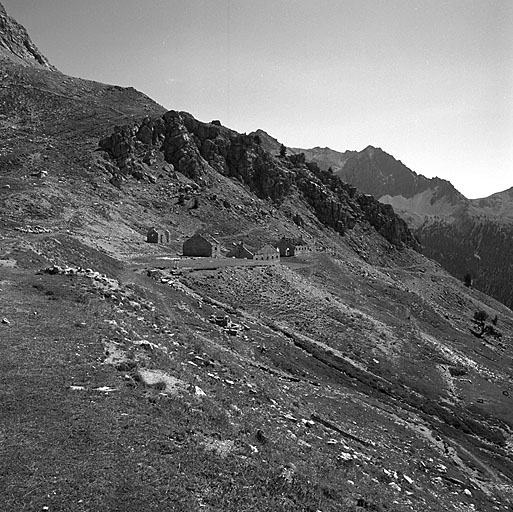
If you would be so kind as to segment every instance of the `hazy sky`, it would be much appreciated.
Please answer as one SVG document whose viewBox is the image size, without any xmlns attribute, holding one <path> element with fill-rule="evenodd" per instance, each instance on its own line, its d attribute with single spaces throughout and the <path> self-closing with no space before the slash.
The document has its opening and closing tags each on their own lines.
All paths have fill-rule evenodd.
<svg viewBox="0 0 513 512">
<path fill-rule="evenodd" d="M 513 0 L 1 0 L 7 11 L 27 28 L 34 42 L 56 67 L 68 74 L 139 89 L 169 109 L 186 110 L 202 121 L 220 119 L 222 123 L 243 133 L 262 128 L 288 146 L 302 147 L 327 146 L 341 151 L 375 145 L 396 157 L 417 173 L 449 179 L 467 197 L 482 197 L 513 186 Z"/>
</svg>

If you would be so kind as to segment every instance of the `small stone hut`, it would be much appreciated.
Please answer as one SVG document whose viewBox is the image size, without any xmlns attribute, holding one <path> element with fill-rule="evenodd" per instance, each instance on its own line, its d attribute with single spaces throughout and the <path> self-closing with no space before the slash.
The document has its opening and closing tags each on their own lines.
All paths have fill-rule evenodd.
<svg viewBox="0 0 513 512">
<path fill-rule="evenodd" d="M 170 231 L 162 229 L 158 229 L 153 227 L 148 230 L 147 235 L 147 242 L 151 243 L 170 244 Z"/>
<path fill-rule="evenodd" d="M 197 233 L 183 243 L 183 256 L 210 257 L 216 258 L 221 256 L 219 241 L 207 234 L 203 235 Z"/>
<path fill-rule="evenodd" d="M 253 259 L 254 255 L 254 254 L 245 247 L 243 241 L 240 241 L 239 243 L 226 254 L 226 257 L 232 258 L 243 259 Z"/>
<path fill-rule="evenodd" d="M 310 246 L 301 238 L 296 239 L 294 238 L 284 237 L 278 242 L 277 246 L 281 257 L 286 257 L 298 255 L 307 252 L 311 250 Z"/>
<path fill-rule="evenodd" d="M 280 258 L 280 253 L 278 248 L 268 245 L 262 246 L 262 248 L 255 252 L 253 260 L 270 261 L 278 261 Z"/>
</svg>

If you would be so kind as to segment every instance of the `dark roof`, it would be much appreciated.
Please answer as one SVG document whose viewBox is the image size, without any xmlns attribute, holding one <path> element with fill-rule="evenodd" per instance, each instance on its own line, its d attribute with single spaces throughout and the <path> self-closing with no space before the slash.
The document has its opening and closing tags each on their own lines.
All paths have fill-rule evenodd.
<svg viewBox="0 0 513 512">
<path fill-rule="evenodd" d="M 284 235 L 280 241 L 280 242 L 284 241 L 282 242 L 288 243 L 295 246 L 298 246 L 309 245 L 301 238 L 285 237 Z"/>
<path fill-rule="evenodd" d="M 197 237 L 203 238 L 203 239 L 211 244 L 220 244 L 219 241 L 210 235 L 208 234 L 203 234 L 197 233 L 195 234 L 186 240 L 190 240 L 194 238 L 199 238 Z"/>
<path fill-rule="evenodd" d="M 260 249 L 256 251 L 256 254 L 276 254 L 277 252 L 277 248 L 270 246 L 272 245 L 266 244 Z"/>
<path fill-rule="evenodd" d="M 240 242 L 234 247 L 225 255 L 228 257 L 239 257 L 244 254 L 252 257 L 254 255 L 253 252 L 248 249 L 245 246 L 243 242 Z"/>
<path fill-rule="evenodd" d="M 204 234 L 206 235 L 203 235 L 205 239 L 212 243 L 219 244 L 221 243 L 218 240 L 212 236 L 208 234 Z"/>
</svg>

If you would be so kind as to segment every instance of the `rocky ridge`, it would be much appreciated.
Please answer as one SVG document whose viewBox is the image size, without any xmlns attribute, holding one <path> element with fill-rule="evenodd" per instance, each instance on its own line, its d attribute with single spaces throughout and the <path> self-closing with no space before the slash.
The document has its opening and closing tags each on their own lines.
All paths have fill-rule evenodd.
<svg viewBox="0 0 513 512">
<path fill-rule="evenodd" d="M 335 172 L 341 179 L 373 195 L 378 199 L 385 195 L 396 196 L 402 196 L 406 198 L 411 198 L 429 189 L 437 191 L 432 200 L 433 205 L 441 196 L 448 197 L 455 205 L 462 201 L 466 201 L 465 197 L 454 188 L 450 182 L 439 178 L 429 179 L 412 171 L 400 161 L 379 148 L 369 146 L 363 150 L 354 154 L 347 159 L 341 169 Z"/>
<path fill-rule="evenodd" d="M 34 67 L 40 67 L 56 71 L 55 67 L 51 65 L 47 58 L 43 55 L 31 40 L 25 28 L 14 19 L 7 14 L 2 4 L 0 4 L 0 56 L 7 58 L 15 62 Z"/>
<path fill-rule="evenodd" d="M 461 280 L 468 272 L 472 277 L 474 286 L 500 300 L 509 307 L 513 307 L 513 295 L 508 284 L 513 278 L 513 272 L 508 256 L 512 249 L 510 241 L 513 237 L 513 198 L 510 190 L 497 193 L 487 198 L 469 200 L 448 181 L 437 177 L 427 178 L 414 172 L 401 162 L 379 148 L 369 146 L 360 152 L 323 151 L 294 149 L 293 151 L 303 151 L 321 166 L 332 169 L 342 180 L 375 197 L 382 203 L 392 206 L 395 212 L 404 219 L 420 243 L 425 254 L 441 263 L 447 270 Z M 266 134 L 261 136 L 272 149 L 280 146 L 279 142 Z"/>
<path fill-rule="evenodd" d="M 326 171 L 330 169 L 335 173 L 343 167 L 345 163 L 349 158 L 358 152 L 349 150 L 342 153 L 327 147 L 316 147 L 308 149 L 291 147 L 287 147 L 287 154 L 293 154 L 304 153 L 307 161 L 316 163 L 322 170 Z M 281 144 L 277 139 L 261 129 L 251 132 L 251 135 L 258 136 L 263 147 L 274 155 L 279 155 Z"/>
<path fill-rule="evenodd" d="M 253 135 L 242 135 L 222 126 L 218 122 L 202 123 L 186 112 L 169 111 L 160 119 L 145 119 L 138 128 L 131 129 L 127 127 L 118 128 L 113 134 L 101 140 L 99 144 L 117 162 L 121 172 L 125 171 L 137 141 L 145 144 L 149 151 L 161 147 L 165 160 L 176 170 L 200 184 L 208 183 L 212 178 L 214 172 L 239 180 L 260 198 L 267 199 L 279 204 L 294 190 L 300 193 L 313 210 L 320 221 L 341 234 L 353 228 L 357 222 L 367 222 L 391 243 L 397 246 L 419 247 L 417 242 L 408 229 L 404 221 L 397 216 L 389 205 L 381 204 L 372 197 L 361 193 L 354 187 L 344 183 L 331 173 L 321 170 L 317 164 L 307 161 L 304 154 L 294 154 L 287 157 L 276 157 L 266 151 Z M 135 167 L 142 168 L 141 162 L 131 162 Z M 142 163 L 148 157 L 146 152 Z"/>
</svg>

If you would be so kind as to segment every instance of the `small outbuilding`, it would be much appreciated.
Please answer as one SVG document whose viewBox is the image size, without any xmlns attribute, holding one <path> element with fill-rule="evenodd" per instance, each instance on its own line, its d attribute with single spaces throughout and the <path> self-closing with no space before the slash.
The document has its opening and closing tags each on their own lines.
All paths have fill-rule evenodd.
<svg viewBox="0 0 513 512">
<path fill-rule="evenodd" d="M 183 243 L 183 256 L 209 257 L 216 258 L 221 256 L 220 245 L 219 241 L 207 234 L 203 235 L 197 233 Z"/>
<path fill-rule="evenodd" d="M 253 260 L 270 261 L 278 261 L 280 258 L 280 253 L 278 248 L 268 245 L 262 246 L 262 248 L 255 252 Z"/>
<path fill-rule="evenodd" d="M 147 235 L 147 242 L 151 243 L 170 244 L 170 233 L 168 230 L 160 229 L 153 227 L 148 230 Z"/>
<path fill-rule="evenodd" d="M 243 259 L 253 259 L 254 255 L 254 254 L 245 247 L 243 241 L 240 241 L 239 243 L 226 254 L 226 257 L 232 258 Z"/>
<path fill-rule="evenodd" d="M 310 246 L 301 238 L 298 239 L 286 237 L 284 237 L 278 242 L 277 246 L 281 257 L 288 257 L 298 255 L 307 252 L 311 250 Z"/>
</svg>

